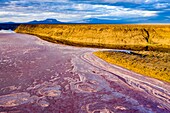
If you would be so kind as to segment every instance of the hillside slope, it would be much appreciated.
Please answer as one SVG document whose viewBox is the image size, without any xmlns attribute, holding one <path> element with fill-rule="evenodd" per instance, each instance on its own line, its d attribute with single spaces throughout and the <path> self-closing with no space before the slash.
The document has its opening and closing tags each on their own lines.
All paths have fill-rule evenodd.
<svg viewBox="0 0 170 113">
<path fill-rule="evenodd" d="M 87 25 L 89 24 L 81 25 L 76 24 L 74 25 L 20 25 L 15 31 L 15 32 L 20 33 L 24 33 L 36 35 L 43 39 L 56 43 L 61 43 L 70 45 L 83 46 L 97 47 L 108 48 L 122 49 L 141 50 L 152 50 L 169 51 L 170 45 L 170 25 Z"/>
<path fill-rule="evenodd" d="M 140 74 L 155 78 L 160 80 L 165 81 L 170 83 L 170 52 L 166 52 L 148 51 L 133 51 L 128 54 L 128 53 L 123 52 L 105 51 L 100 51 L 93 53 L 100 58 L 112 64 L 120 66 L 133 71 Z"/>
</svg>

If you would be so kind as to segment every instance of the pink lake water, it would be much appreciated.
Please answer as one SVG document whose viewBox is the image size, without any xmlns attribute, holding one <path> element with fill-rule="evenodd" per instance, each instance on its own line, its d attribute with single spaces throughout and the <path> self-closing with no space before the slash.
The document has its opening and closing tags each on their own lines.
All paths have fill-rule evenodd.
<svg viewBox="0 0 170 113">
<path fill-rule="evenodd" d="M 109 64 L 95 56 L 91 53 L 100 49 L 74 47 L 50 43 L 42 40 L 35 36 L 23 34 L 11 33 L 0 33 L 0 112 L 5 113 L 170 113 L 170 84 L 162 82 L 158 80 L 140 75 L 120 67 Z"/>
</svg>

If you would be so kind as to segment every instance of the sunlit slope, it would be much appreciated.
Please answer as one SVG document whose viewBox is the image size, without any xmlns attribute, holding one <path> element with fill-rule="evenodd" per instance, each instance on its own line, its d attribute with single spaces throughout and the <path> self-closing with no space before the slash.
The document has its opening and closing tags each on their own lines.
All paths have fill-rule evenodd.
<svg viewBox="0 0 170 113">
<path fill-rule="evenodd" d="M 131 52 L 131 54 L 124 53 L 120 52 L 99 51 L 97 52 L 94 53 L 94 54 L 104 60 L 110 63 L 118 65 L 138 73 L 151 77 L 158 79 L 163 81 L 170 82 L 170 53 L 168 52 L 162 52 L 144 51 L 137 51 Z"/>
<path fill-rule="evenodd" d="M 15 31 L 19 33 L 24 33 L 36 35 L 43 39 L 53 42 L 80 46 L 100 47 L 107 48 L 125 49 L 140 50 L 165 50 L 167 51 L 170 46 L 170 25 L 87 25 L 89 24 L 81 25 L 76 24 L 74 25 L 20 25 Z"/>
</svg>

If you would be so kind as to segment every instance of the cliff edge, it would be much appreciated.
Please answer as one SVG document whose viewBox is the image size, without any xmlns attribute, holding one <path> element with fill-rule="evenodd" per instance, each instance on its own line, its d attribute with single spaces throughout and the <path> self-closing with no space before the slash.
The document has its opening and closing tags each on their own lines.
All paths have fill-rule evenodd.
<svg viewBox="0 0 170 113">
<path fill-rule="evenodd" d="M 107 48 L 120 49 L 141 50 L 154 50 L 165 51 L 169 51 L 170 45 L 170 25 L 93 25 L 85 24 L 80 25 L 76 24 L 74 26 L 73 24 L 69 25 L 51 25 L 45 24 L 33 25 L 29 24 L 27 25 L 22 25 L 18 26 L 15 32 L 19 33 L 23 33 L 30 34 L 38 36 L 43 39 L 49 41 L 56 43 L 60 43 L 65 44 L 76 46 L 96 47 Z"/>
</svg>

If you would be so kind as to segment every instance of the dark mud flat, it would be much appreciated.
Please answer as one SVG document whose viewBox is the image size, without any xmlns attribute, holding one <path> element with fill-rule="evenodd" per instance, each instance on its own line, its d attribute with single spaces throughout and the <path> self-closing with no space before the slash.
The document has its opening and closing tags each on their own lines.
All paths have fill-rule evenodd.
<svg viewBox="0 0 170 113">
<path fill-rule="evenodd" d="M 81 48 L 55 44 L 53 44 L 42 40 L 34 36 L 21 34 L 0 34 L 0 112 L 7 113 L 114 113 L 112 112 L 121 113 L 170 113 L 170 84 L 166 83 L 134 73 L 123 68 L 108 64 L 95 56 L 91 53 L 99 49 Z"/>
</svg>

